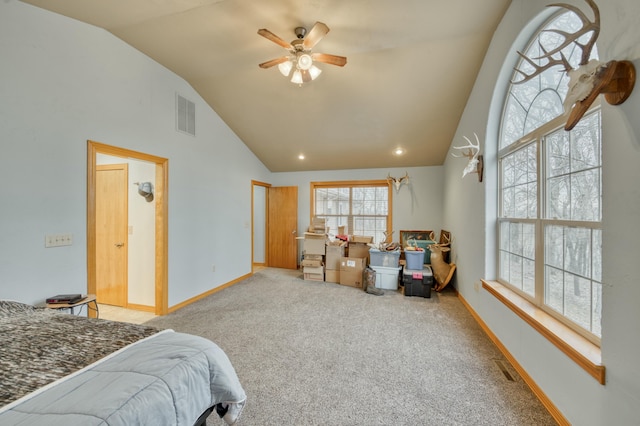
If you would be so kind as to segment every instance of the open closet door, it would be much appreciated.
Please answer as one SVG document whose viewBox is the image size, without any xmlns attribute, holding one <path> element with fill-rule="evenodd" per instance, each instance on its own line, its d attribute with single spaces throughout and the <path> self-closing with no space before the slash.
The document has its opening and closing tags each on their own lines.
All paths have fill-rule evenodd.
<svg viewBox="0 0 640 426">
<path fill-rule="evenodd" d="M 297 237 L 297 219 L 298 189 L 296 185 L 295 187 L 269 187 L 268 190 L 268 260 L 268 266 L 273 267 L 291 269 L 297 269 L 298 242 Z"/>
</svg>

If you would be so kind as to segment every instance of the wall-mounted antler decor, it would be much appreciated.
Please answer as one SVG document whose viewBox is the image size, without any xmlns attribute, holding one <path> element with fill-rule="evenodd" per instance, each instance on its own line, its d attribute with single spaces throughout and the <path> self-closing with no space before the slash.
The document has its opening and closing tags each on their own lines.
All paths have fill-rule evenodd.
<svg viewBox="0 0 640 426">
<path fill-rule="evenodd" d="M 388 174 L 387 181 L 395 186 L 396 192 L 398 192 L 402 184 L 408 184 L 409 182 L 409 177 L 408 172 L 405 172 L 405 176 L 404 177 L 396 178 L 391 176 L 390 173 Z"/>
<path fill-rule="evenodd" d="M 475 145 L 465 136 L 463 136 L 468 143 L 468 145 L 458 147 L 453 145 L 454 150 L 455 149 L 461 150 L 466 149 L 468 150 L 461 155 L 456 155 L 452 152 L 452 156 L 459 158 L 462 157 L 466 157 L 470 159 L 463 171 L 463 179 L 468 174 L 473 173 L 477 173 L 479 182 L 482 182 L 483 176 L 483 156 L 479 155 L 480 149 L 480 143 L 477 134 L 474 133 L 476 141 Z"/>
<path fill-rule="evenodd" d="M 604 63 L 597 60 L 590 60 L 591 53 L 600 31 L 600 14 L 599 9 L 593 0 L 585 0 L 592 9 L 594 18 L 592 22 L 580 9 L 572 5 L 561 3 L 548 4 L 548 7 L 560 7 L 575 13 L 582 22 L 582 27 L 573 33 L 555 29 L 543 30 L 564 36 L 564 41 L 557 47 L 548 51 L 540 44 L 539 46 L 543 53 L 540 57 L 529 58 L 519 51 L 517 53 L 535 70 L 529 74 L 519 69 L 514 70 L 524 78 L 511 83 L 516 84 L 525 82 L 539 75 L 546 70 L 556 65 L 562 65 L 569 78 L 569 89 L 564 104 L 565 113 L 569 114 L 564 130 L 571 130 L 580 120 L 600 93 L 604 94 L 607 102 L 612 105 L 622 104 L 630 95 L 635 84 L 635 68 L 631 62 L 625 60 L 619 61 L 614 60 Z M 579 66 L 573 70 L 562 50 L 573 43 L 582 50 Z M 587 41 L 583 43 L 578 41 L 582 36 L 591 33 Z M 544 61 L 540 65 L 537 61 Z"/>
</svg>

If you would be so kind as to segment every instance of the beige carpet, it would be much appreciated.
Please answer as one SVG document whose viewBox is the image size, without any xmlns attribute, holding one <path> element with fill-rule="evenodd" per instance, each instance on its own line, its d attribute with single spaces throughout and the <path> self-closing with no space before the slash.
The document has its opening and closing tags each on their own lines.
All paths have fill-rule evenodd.
<svg viewBox="0 0 640 426">
<path fill-rule="evenodd" d="M 431 298 L 405 297 L 402 293 L 387 290 L 384 296 L 369 295 L 362 290 L 330 283 L 304 281 L 299 271 L 266 268 L 248 279 L 166 316 L 150 320 L 146 324 L 204 336 L 217 343 L 229 355 L 248 396 L 248 401 L 238 425 L 522 425 L 554 425 L 554 421 L 534 395 L 476 323 L 451 289 L 432 294 Z M 208 421 L 207 425 L 223 425 L 214 413 Z M 506 376 L 496 361 L 502 362 L 508 372 Z"/>
</svg>

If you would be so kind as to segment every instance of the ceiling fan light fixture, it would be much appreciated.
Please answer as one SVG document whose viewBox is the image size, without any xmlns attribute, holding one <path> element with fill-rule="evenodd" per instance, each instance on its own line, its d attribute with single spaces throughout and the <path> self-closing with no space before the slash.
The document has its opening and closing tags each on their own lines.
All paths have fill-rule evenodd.
<svg viewBox="0 0 640 426">
<path fill-rule="evenodd" d="M 300 69 L 305 70 L 309 70 L 313 65 L 313 61 L 311 56 L 307 53 L 303 53 L 299 52 L 297 56 L 297 67 Z"/>
<path fill-rule="evenodd" d="M 293 63 L 291 61 L 287 61 L 279 64 L 278 63 L 278 68 L 282 75 L 286 77 L 288 77 L 293 67 Z"/>
<path fill-rule="evenodd" d="M 348 62 L 346 57 L 322 53 L 313 53 L 311 52 L 314 47 L 329 31 L 329 27 L 325 24 L 321 22 L 316 22 L 309 32 L 303 27 L 296 27 L 294 32 L 297 38 L 289 43 L 265 28 L 259 29 L 258 34 L 284 48 L 288 51 L 287 55 L 258 64 L 260 68 L 265 69 L 278 65 L 279 72 L 293 83 L 301 86 L 316 79 L 323 71 L 313 64 L 319 62 L 342 67 Z"/>
<path fill-rule="evenodd" d="M 312 80 L 315 80 L 322 72 L 322 70 L 321 69 L 314 65 L 312 65 L 309 70 L 309 74 L 310 74 Z"/>
<path fill-rule="evenodd" d="M 302 85 L 303 81 L 301 71 L 297 69 L 294 72 L 290 81 L 295 84 L 297 84 Z"/>
</svg>

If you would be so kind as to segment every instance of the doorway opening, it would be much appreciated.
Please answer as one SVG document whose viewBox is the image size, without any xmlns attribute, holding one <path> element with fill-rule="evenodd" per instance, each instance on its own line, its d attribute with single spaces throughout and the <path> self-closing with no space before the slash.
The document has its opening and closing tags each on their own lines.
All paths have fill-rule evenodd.
<svg viewBox="0 0 640 426">
<path fill-rule="evenodd" d="M 252 204 L 252 272 L 267 267 L 298 269 L 297 213 L 298 195 L 298 187 L 274 187 L 269 184 L 257 181 L 252 181 L 252 192 L 251 196 Z"/>
<path fill-rule="evenodd" d="M 127 160 L 134 160 L 153 164 L 155 177 L 153 199 L 155 205 L 153 213 L 154 218 L 153 235 L 154 239 L 153 248 L 153 264 L 148 267 L 153 269 L 153 297 L 154 303 L 152 307 L 126 303 L 129 308 L 144 310 L 151 310 L 157 315 L 165 315 L 168 311 L 168 247 L 167 243 L 168 229 L 168 202 L 167 194 L 168 172 L 168 159 L 117 147 L 112 146 L 89 140 L 87 144 L 87 294 L 96 294 L 99 282 L 98 275 L 100 274 L 98 258 L 99 254 L 98 244 L 100 240 L 97 231 L 97 218 L 99 217 L 98 204 L 99 191 L 97 186 L 99 183 L 97 159 L 101 155 L 121 158 Z M 123 246 L 126 240 L 126 236 L 112 244 L 118 249 L 127 248 Z M 127 234 L 131 234 L 133 230 L 130 226 Z"/>
</svg>

